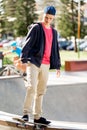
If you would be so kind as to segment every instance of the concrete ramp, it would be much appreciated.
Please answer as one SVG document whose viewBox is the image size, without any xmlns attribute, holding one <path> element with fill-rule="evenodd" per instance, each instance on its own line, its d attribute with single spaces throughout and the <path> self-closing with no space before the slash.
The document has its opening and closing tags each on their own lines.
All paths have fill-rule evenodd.
<svg viewBox="0 0 87 130">
<path fill-rule="evenodd" d="M 43 110 L 45 114 L 46 117 L 52 120 L 66 121 L 81 122 L 87 122 L 87 85 L 86 83 L 84 84 L 74 84 L 60 85 L 52 86 L 48 86 L 48 89 L 46 94 L 44 98 L 44 107 L 43 105 L 44 110 Z"/>
<path fill-rule="evenodd" d="M 17 115 L 11 114 L 3 112 L 0 111 L 0 130 L 27 130 L 25 129 L 32 130 L 41 130 L 39 129 L 35 129 L 34 126 L 33 121 L 32 120 L 25 125 L 24 125 L 17 121 L 13 120 L 14 117 L 20 117 Z M 52 119 L 49 127 L 48 125 L 45 129 L 44 127 L 44 130 L 87 130 L 87 123 L 82 123 L 74 122 L 70 122 L 56 121 L 52 121 Z"/>
<path fill-rule="evenodd" d="M 49 86 L 48 84 L 48 89 L 46 94 L 44 98 L 43 107 L 43 113 L 45 117 L 51 120 L 63 121 L 78 122 L 87 122 L 87 83 L 82 83 L 80 84 L 75 84 L 59 85 L 55 85 Z M 14 114 L 22 115 L 22 111 L 24 99 L 26 91 L 26 90 L 23 79 L 15 76 L 15 77 L 4 78 L 0 78 L 0 111 L 2 111 Z"/>
<path fill-rule="evenodd" d="M 1 77 L 0 80 L 0 110 L 3 111 L 15 114 L 22 114 L 23 104 L 26 90 L 23 79 L 21 77 L 17 76 L 10 76 L 6 77 Z"/>
</svg>

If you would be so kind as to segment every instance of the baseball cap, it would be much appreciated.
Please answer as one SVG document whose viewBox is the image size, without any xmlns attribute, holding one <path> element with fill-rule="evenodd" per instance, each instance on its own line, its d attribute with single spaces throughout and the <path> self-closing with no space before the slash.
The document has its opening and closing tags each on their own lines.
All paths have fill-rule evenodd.
<svg viewBox="0 0 87 130">
<path fill-rule="evenodd" d="M 16 47 L 17 46 L 17 42 L 15 41 L 11 43 L 11 46 Z"/>
<path fill-rule="evenodd" d="M 45 6 L 44 12 L 45 14 L 49 14 L 54 15 L 56 14 L 56 10 L 54 6 L 47 6 L 46 8 Z"/>
</svg>

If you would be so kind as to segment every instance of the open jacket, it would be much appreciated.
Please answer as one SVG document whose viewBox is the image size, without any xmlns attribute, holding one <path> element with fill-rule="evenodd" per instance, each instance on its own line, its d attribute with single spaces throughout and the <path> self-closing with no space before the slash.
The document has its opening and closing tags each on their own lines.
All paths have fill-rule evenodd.
<svg viewBox="0 0 87 130">
<path fill-rule="evenodd" d="M 36 23 L 38 24 L 34 24 L 28 33 L 26 38 L 25 43 L 22 49 L 21 59 L 23 63 L 27 63 L 29 61 L 33 64 L 34 64 L 38 67 L 40 67 L 42 60 L 44 52 L 45 44 L 45 34 L 42 26 L 41 23 Z M 60 69 L 61 64 L 60 61 L 59 49 L 58 44 L 57 36 L 57 32 L 56 30 L 52 28 L 53 37 L 52 46 L 50 60 L 50 69 Z"/>
</svg>

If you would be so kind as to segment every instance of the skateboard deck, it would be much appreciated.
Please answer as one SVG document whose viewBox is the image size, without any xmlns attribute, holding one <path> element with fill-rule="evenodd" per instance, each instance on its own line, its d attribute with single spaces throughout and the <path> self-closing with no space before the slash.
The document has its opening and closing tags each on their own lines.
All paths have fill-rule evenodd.
<svg viewBox="0 0 87 130">
<path fill-rule="evenodd" d="M 50 126 L 48 123 L 48 125 L 40 123 L 31 122 L 27 121 L 24 121 L 22 118 L 18 117 L 13 117 L 13 120 L 18 121 L 17 124 L 17 126 L 24 127 L 24 128 L 28 128 L 28 126 L 33 125 L 33 126 L 36 130 L 40 130 L 45 128 L 46 127 Z M 18 124 L 18 122 L 19 122 L 19 123 Z"/>
</svg>

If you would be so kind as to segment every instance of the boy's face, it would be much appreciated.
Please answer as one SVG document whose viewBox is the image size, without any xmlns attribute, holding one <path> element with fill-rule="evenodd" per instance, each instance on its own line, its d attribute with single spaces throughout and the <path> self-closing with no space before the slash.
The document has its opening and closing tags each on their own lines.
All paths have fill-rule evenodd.
<svg viewBox="0 0 87 130">
<path fill-rule="evenodd" d="M 43 23 L 44 21 L 45 25 L 50 25 L 52 22 L 55 16 L 50 14 L 44 14 L 43 19 Z"/>
<path fill-rule="evenodd" d="M 16 46 L 11 47 L 14 49 L 12 50 L 16 50 Z"/>
</svg>

